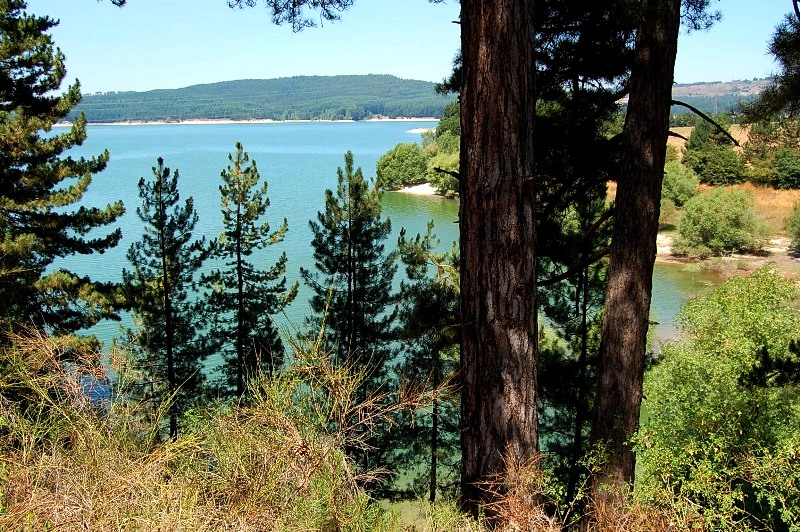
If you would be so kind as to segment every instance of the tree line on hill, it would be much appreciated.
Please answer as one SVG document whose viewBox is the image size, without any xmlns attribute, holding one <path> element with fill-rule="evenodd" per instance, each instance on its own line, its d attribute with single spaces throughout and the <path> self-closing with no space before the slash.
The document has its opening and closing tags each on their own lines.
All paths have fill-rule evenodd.
<svg viewBox="0 0 800 532">
<path fill-rule="evenodd" d="M 402 79 L 389 75 L 302 76 L 263 80 L 240 80 L 198 85 L 177 89 L 165 89 L 142 92 L 114 92 L 86 95 L 67 116 L 71 121 L 83 113 L 89 122 L 150 121 L 176 121 L 192 119 L 227 119 L 236 120 L 259 119 L 288 120 L 361 120 L 376 117 L 440 117 L 445 105 L 452 101 L 452 97 L 436 94 L 432 82 Z"/>
<path fill-rule="evenodd" d="M 236 145 L 219 187 L 225 232 L 212 242 L 192 239 L 195 218 L 191 198 L 180 201 L 177 174 L 158 159 L 151 178 L 140 180 L 142 236 L 129 250 L 130 267 L 121 284 L 99 283 L 53 267 L 61 256 L 102 252 L 119 243 L 120 233 L 106 229 L 124 212 L 119 202 L 100 209 L 78 204 L 108 155 L 78 160 L 62 155 L 86 137 L 85 119 L 77 118 L 69 132 L 46 138 L 40 134 L 68 114 L 80 98 L 76 85 L 53 97 L 64 75 L 63 58 L 47 34 L 52 20 L 23 14 L 25 0 L 10 0 L 2 15 L 5 60 L 0 137 L 3 174 L 0 259 L 3 341 L 3 430 L 11 434 L 5 452 L 31 448 L 24 431 L 11 431 L 6 424 L 60 418 L 59 402 L 18 380 L 22 333 L 31 325 L 54 337 L 67 336 L 127 308 L 137 317 L 130 380 L 114 383 L 121 396 L 139 400 L 156 421 L 144 436 L 122 419 L 117 432 L 150 448 L 167 439 L 190 446 L 202 433 L 180 440 L 197 419 L 192 407 L 219 396 L 219 412 L 241 411 L 268 391 L 283 399 L 267 418 L 308 417 L 293 449 L 301 461 L 321 435 L 346 430 L 340 450 L 362 473 L 388 465 L 418 474 L 431 499 L 449 489 L 472 515 L 484 514 L 492 526 L 608 528 L 644 515 L 647 527 L 788 528 L 799 520 L 797 456 L 800 396 L 794 286 L 768 271 L 729 284 L 686 308 L 681 317 L 688 336 L 652 358 L 646 350 L 652 270 L 664 180 L 671 88 L 681 10 L 678 0 L 645 0 L 635 17 L 629 4 L 608 0 L 577 8 L 570 3 L 520 0 L 504 3 L 462 0 L 463 50 L 448 86 L 460 92 L 460 126 L 455 129 L 454 108 L 421 148 L 424 158 L 446 156 L 437 167 L 405 147 L 383 161 L 379 179 L 389 187 L 399 179 L 392 159 L 413 161 L 416 180 L 423 168 L 455 179 L 461 204 L 459 252 L 436 254 L 432 227 L 425 235 L 401 236 L 396 254 L 385 249 L 390 222 L 381 218 L 379 189 L 365 180 L 349 152 L 312 228 L 315 265 L 302 278 L 313 289 L 311 331 L 279 339 L 269 318 L 296 293 L 283 279 L 283 255 L 264 269 L 251 264 L 253 251 L 280 243 L 286 223 L 272 230 L 264 219 L 267 191 L 242 146 Z M 376 413 L 373 405 L 394 400 L 405 405 L 404 373 L 430 391 L 431 401 L 392 416 Z M 276 19 L 304 26 L 306 3 L 334 17 L 353 2 L 299 0 L 289 11 L 275 10 Z M 323 355 L 310 363 L 282 359 L 281 341 L 314 344 Z M 685 20 L 696 29 L 714 23 L 706 1 L 686 2 Z M 346 390 L 333 408 L 316 385 L 330 367 L 350 369 L 325 385 Z M 85 442 L 45 435 L 32 448 L 67 452 Z M 208 381 L 199 362 L 210 352 L 222 352 L 224 363 L 216 380 Z M 91 373 L 75 349 L 60 350 L 58 364 Z M 632 94 L 623 124 L 614 121 L 620 91 Z M 389 291 L 399 258 L 408 272 L 398 294 Z M 392 485 L 359 476 L 374 495 L 391 493 Z M 776 113 L 788 105 L 780 77 L 772 95 Z M 198 279 L 196 267 L 213 255 L 220 269 Z M 269 382 L 285 370 L 299 385 L 273 389 Z M 457 395 L 443 387 L 457 368 L 460 385 Z M 606 185 L 617 180 L 616 204 L 606 203 Z M 789 18 L 783 31 L 800 35 L 800 20 Z M 458 170 L 447 166 L 458 133 Z M 643 392 L 649 414 L 640 427 Z M 673 202 L 682 187 L 668 185 Z M 553 326 L 539 327 L 539 311 Z M 487 52 L 499 61 L 480 62 Z M 209 475 L 220 465 L 209 459 Z"/>
</svg>

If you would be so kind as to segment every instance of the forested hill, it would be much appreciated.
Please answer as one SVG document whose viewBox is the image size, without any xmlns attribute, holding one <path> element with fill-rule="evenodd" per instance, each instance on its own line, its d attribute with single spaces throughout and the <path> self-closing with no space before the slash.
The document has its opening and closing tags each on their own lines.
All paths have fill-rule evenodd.
<svg viewBox="0 0 800 532">
<path fill-rule="evenodd" d="M 90 122 L 102 122 L 204 119 L 272 119 L 281 120 L 304 119 L 363 119 L 375 116 L 402 117 L 439 117 L 445 105 L 453 100 L 454 96 L 437 95 L 431 82 L 401 79 L 390 75 L 341 75 L 337 76 L 306 76 L 261 80 L 240 80 L 198 85 L 177 89 L 156 90 L 144 92 L 113 92 L 86 95 L 72 113 L 84 112 Z"/>
</svg>

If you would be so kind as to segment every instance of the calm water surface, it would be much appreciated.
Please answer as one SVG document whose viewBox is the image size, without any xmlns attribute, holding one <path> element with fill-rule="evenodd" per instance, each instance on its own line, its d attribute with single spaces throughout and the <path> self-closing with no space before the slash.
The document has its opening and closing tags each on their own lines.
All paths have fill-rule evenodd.
<svg viewBox="0 0 800 532">
<path fill-rule="evenodd" d="M 235 124 L 191 125 L 89 126 L 87 142 L 74 152 L 87 157 L 108 150 L 112 156 L 107 169 L 95 178 L 84 199 L 86 205 L 100 206 L 121 199 L 128 210 L 118 224 L 124 233 L 121 245 L 103 255 L 70 258 L 61 263 L 78 273 L 89 274 L 97 280 L 119 281 L 122 269 L 129 266 L 124 256 L 131 243 L 139 239 L 142 227 L 135 211 L 139 203 L 137 183 L 140 177 L 150 178 L 158 156 L 164 157 L 165 166 L 179 170 L 182 198 L 193 196 L 199 219 L 196 234 L 212 238 L 222 232 L 219 198 L 220 173 L 228 164 L 228 155 L 239 140 L 256 163 L 262 178 L 268 181 L 271 205 L 267 212 L 267 220 L 276 228 L 286 217 L 289 227 L 286 239 L 254 259 L 271 265 L 282 251 L 287 253 L 287 279 L 290 283 L 299 280 L 299 267 L 313 268 L 309 223 L 324 206 L 324 189 L 336 189 L 337 167 L 344 165 L 343 154 L 350 149 L 366 177 L 374 177 L 377 159 L 398 142 L 417 142 L 421 137 L 410 129 L 436 126 L 431 122 L 404 121 L 400 122 Z M 401 226 L 411 235 L 425 231 L 427 221 L 434 220 L 443 249 L 458 239 L 457 202 L 436 197 L 415 196 L 401 193 L 386 193 L 383 200 L 384 214 L 391 219 L 393 232 L 389 245 L 394 245 Z M 674 336 L 673 317 L 685 301 L 718 280 L 711 274 L 686 272 L 681 265 L 657 264 L 653 282 L 653 319 L 660 323 L 658 337 Z M 280 320 L 282 325 L 301 324 L 309 311 L 307 301 L 311 292 L 301 285 L 299 296 Z M 92 331 L 105 341 L 120 335 L 119 323 L 100 323 Z"/>
</svg>

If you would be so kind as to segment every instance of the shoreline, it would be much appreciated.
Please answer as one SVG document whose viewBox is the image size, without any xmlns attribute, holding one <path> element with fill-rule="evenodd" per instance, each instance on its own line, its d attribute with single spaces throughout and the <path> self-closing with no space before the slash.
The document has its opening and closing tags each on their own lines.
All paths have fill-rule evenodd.
<svg viewBox="0 0 800 532">
<path fill-rule="evenodd" d="M 131 120 L 112 122 L 87 122 L 87 126 L 131 126 L 154 125 L 231 125 L 264 124 L 303 123 L 345 123 L 368 122 L 438 122 L 440 118 L 430 117 L 398 117 L 394 118 L 382 117 L 375 117 L 358 121 L 350 119 L 327 120 L 317 119 L 279 120 L 270 118 L 248 119 L 213 119 L 205 118 L 178 120 Z M 53 127 L 67 127 L 73 124 L 68 121 L 56 122 Z M 415 128 L 413 131 L 431 129 L 429 128 Z"/>
<path fill-rule="evenodd" d="M 407 187 L 402 188 L 392 191 L 399 193 L 412 195 L 429 196 L 440 197 L 444 198 L 444 196 L 437 194 L 435 188 L 428 183 L 423 183 L 423 184 Z"/>
</svg>

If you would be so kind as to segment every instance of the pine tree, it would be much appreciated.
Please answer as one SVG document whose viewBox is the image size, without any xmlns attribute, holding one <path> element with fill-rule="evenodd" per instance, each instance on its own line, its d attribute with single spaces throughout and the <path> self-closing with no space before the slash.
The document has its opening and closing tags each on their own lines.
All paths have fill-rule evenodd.
<svg viewBox="0 0 800 532">
<path fill-rule="evenodd" d="M 397 268 L 395 253 L 385 253 L 385 243 L 391 229 L 390 220 L 381 220 L 380 192 L 366 181 L 360 167 L 354 170 L 352 153 L 345 153 L 345 169 L 338 168 L 338 183 L 335 194 L 331 189 L 325 191 L 325 212 L 318 212 L 318 221 L 310 221 L 316 272 L 301 269 L 302 278 L 314 292 L 309 304 L 316 315 L 311 323 L 318 328 L 324 326 L 324 339 L 337 364 L 348 364 L 367 376 L 356 392 L 354 399 L 359 404 L 379 390 L 387 393 L 387 363 L 393 354 L 388 343 L 394 338 L 393 323 L 397 310 L 392 308 L 395 298 L 392 292 L 392 280 Z M 363 469 L 368 470 L 386 465 L 387 444 L 379 428 L 369 442 L 373 448 L 367 452 L 362 449 L 348 449 Z"/>
<path fill-rule="evenodd" d="M 458 346 L 460 339 L 458 254 L 456 248 L 447 253 L 436 253 L 438 242 L 432 232 L 434 225 L 430 222 L 425 236 L 417 235 L 415 239 L 409 241 L 402 230 L 398 245 L 409 281 L 401 282 L 398 338 L 402 341 L 403 356 L 393 372 L 402 379 L 411 382 L 427 383 L 434 392 L 430 407 L 414 413 L 412 420 L 402 420 L 392 432 L 395 450 L 393 461 L 394 468 L 414 475 L 412 488 L 416 495 L 426 489 L 430 502 L 435 502 L 438 493 L 454 495 L 458 484 L 460 464 L 459 458 L 460 406 L 457 391 L 444 385 L 455 383 L 458 367 Z"/>
<path fill-rule="evenodd" d="M 297 284 L 287 288 L 285 276 L 286 254 L 282 253 L 276 262 L 265 269 L 258 269 L 249 259 L 255 252 L 282 241 L 288 229 L 286 218 L 277 230 L 270 233 L 270 224 L 262 220 L 270 203 L 267 197 L 267 181 L 258 187 L 260 178 L 255 160 L 248 166 L 250 160 L 241 143 L 237 143 L 235 154 L 228 155 L 231 165 L 221 173 L 223 183 L 220 187 L 224 232 L 219 238 L 213 257 L 224 261 L 226 269 L 214 271 L 202 281 L 211 289 L 208 304 L 213 314 L 212 337 L 217 341 L 225 359 L 222 371 L 224 378 L 223 389 L 234 390 L 239 397 L 245 393 L 247 378 L 259 372 L 273 373 L 281 364 L 284 347 L 271 317 L 285 308 L 296 296 Z"/>
<path fill-rule="evenodd" d="M 138 385 L 137 396 L 155 412 L 164 401 L 169 401 L 169 432 L 171 439 L 177 437 L 179 415 L 196 402 L 204 381 L 200 366 L 205 353 L 201 345 L 196 303 L 191 300 L 189 294 L 194 291 L 194 277 L 210 253 L 204 239 L 192 240 L 192 235 L 198 219 L 191 197 L 181 207 L 178 188 L 179 174 L 177 170 L 172 174 L 159 157 L 157 167 L 153 167 L 153 180 L 149 182 L 141 178 L 138 185 L 142 203 L 136 212 L 145 225 L 141 240 L 132 244 L 126 256 L 133 266 L 133 271 L 123 270 L 123 280 L 125 291 L 139 329 L 130 333 L 136 340 L 137 365 L 145 377 Z"/>
<path fill-rule="evenodd" d="M 325 212 L 318 212 L 318 221 L 309 223 L 314 236 L 313 243 L 316 274 L 301 268 L 302 278 L 315 293 L 310 302 L 320 324 L 324 321 L 327 341 L 340 362 L 353 361 L 357 367 L 367 366 L 374 370 L 371 374 L 376 381 L 381 379 L 384 364 L 389 354 L 387 345 L 392 337 L 392 323 L 397 311 L 386 311 L 394 301 L 392 294 L 392 280 L 397 268 L 394 253 L 386 254 L 384 243 L 391 230 L 391 221 L 381 219 L 380 192 L 366 181 L 360 167 L 354 171 L 352 152 L 346 152 L 344 171 L 339 167 L 336 193 L 329 189 L 325 194 Z"/>
<path fill-rule="evenodd" d="M 97 231 L 114 222 L 124 211 L 122 203 L 117 202 L 104 208 L 77 206 L 91 183 L 93 175 L 104 169 L 109 158 L 108 151 L 93 158 L 62 157 L 64 152 L 83 143 L 86 137 L 86 118 L 80 115 L 66 133 L 51 134 L 52 125 L 64 118 L 81 99 L 79 86 L 77 82 L 60 95 L 56 94 L 66 73 L 63 55 L 46 32 L 58 23 L 50 18 L 26 14 L 24 0 L 0 1 L 0 273 L 0 299 L 3 303 L 0 327 L 7 330 L 23 325 L 42 327 L 54 334 L 70 333 L 90 326 L 103 318 L 114 318 L 112 286 L 99 284 L 58 267 L 58 259 L 78 254 L 102 253 L 119 242 L 121 235 L 119 228 L 103 235 Z"/>
<path fill-rule="evenodd" d="M 610 227 L 597 224 L 608 210 L 605 200 L 605 185 L 603 184 L 560 216 L 560 233 L 547 243 L 539 267 L 557 282 L 542 281 L 539 287 L 541 307 L 550 324 L 540 332 L 539 382 L 540 386 L 539 415 L 544 467 L 550 471 L 552 482 L 564 494 L 563 503 L 572 504 L 587 471 L 581 464 L 589 449 L 588 442 L 597 371 L 600 327 L 602 323 L 602 307 L 605 297 L 607 263 L 603 261 L 592 262 L 591 258 L 602 255 L 607 248 L 610 238 Z"/>
</svg>

